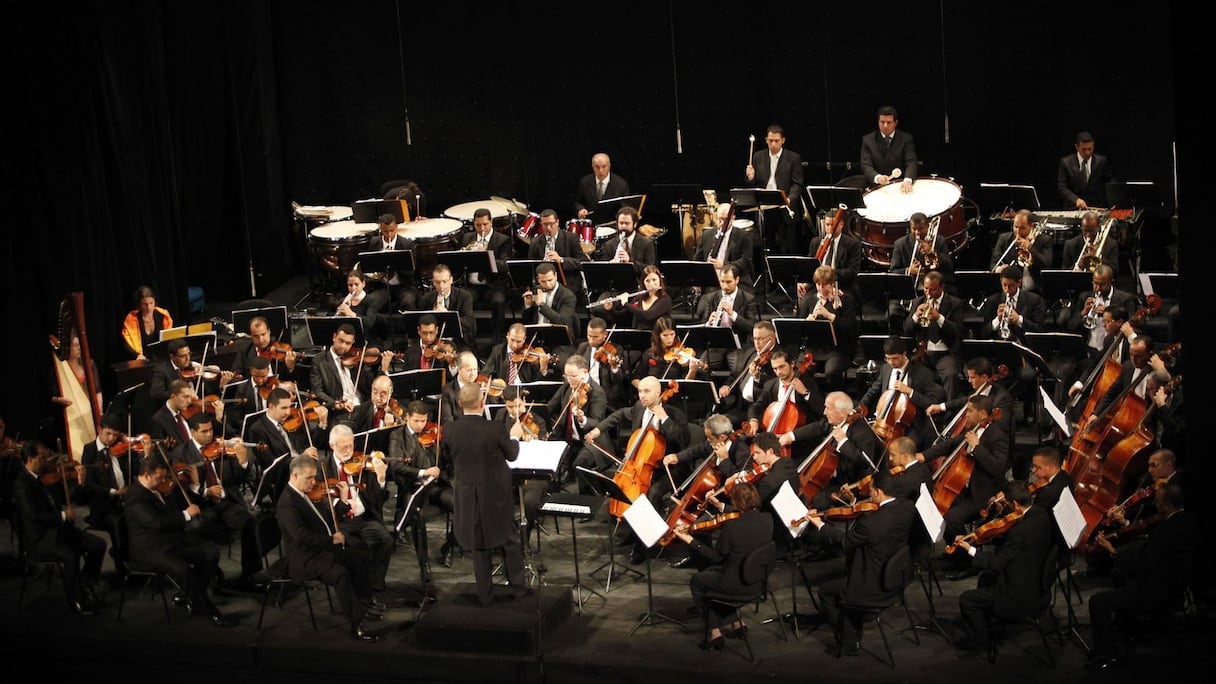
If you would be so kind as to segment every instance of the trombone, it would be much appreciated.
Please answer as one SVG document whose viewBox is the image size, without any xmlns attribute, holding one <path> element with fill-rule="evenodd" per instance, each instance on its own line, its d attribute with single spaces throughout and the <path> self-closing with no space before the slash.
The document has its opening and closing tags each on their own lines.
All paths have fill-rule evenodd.
<svg viewBox="0 0 1216 684">
<path fill-rule="evenodd" d="M 1086 239 L 1083 247 L 1074 266 L 1072 271 L 1095 271 L 1097 267 L 1103 263 L 1101 256 L 1104 246 L 1115 220 L 1109 217 L 1102 225 L 1094 242 Z"/>
</svg>

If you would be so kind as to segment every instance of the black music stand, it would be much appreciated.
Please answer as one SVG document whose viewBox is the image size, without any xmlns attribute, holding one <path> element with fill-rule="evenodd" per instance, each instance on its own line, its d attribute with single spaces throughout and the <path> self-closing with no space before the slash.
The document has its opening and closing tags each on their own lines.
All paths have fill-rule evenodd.
<svg viewBox="0 0 1216 684">
<path fill-rule="evenodd" d="M 808 256 L 777 255 L 768 257 L 766 261 L 769 271 L 776 282 L 812 283 L 815 270 L 821 265 L 818 259 Z M 791 310 L 796 313 L 799 303 L 796 297 L 792 299 Z M 769 304 L 776 315 L 781 316 L 780 311 L 774 306 Z"/>
<path fill-rule="evenodd" d="M 542 380 L 537 381 L 517 383 L 522 391 L 526 393 L 528 403 L 537 405 L 538 408 L 544 409 L 547 414 L 547 403 L 558 391 L 565 383 L 560 381 Z"/>
<path fill-rule="evenodd" d="M 1078 333 L 1056 332 L 1024 332 L 1025 345 L 1036 352 L 1040 357 L 1061 356 L 1072 358 L 1082 358 L 1086 353 L 1086 337 Z"/>
<path fill-rule="evenodd" d="M 676 325 L 677 337 L 682 340 L 685 346 L 702 353 L 701 360 L 705 360 L 703 352 L 710 350 L 736 350 L 740 348 L 740 342 L 737 334 L 729 327 L 699 325 Z"/>
<path fill-rule="evenodd" d="M 814 209 L 822 211 L 834 211 L 842 204 L 850 211 L 865 207 L 862 189 L 853 186 L 819 185 L 809 185 L 805 186 L 811 205 Z"/>
<path fill-rule="evenodd" d="M 756 188 L 732 188 L 730 192 L 731 201 L 735 203 L 736 211 L 745 211 L 757 213 L 756 230 L 765 258 L 765 267 L 752 284 L 753 288 L 759 289 L 766 307 L 768 283 L 761 289 L 758 284 L 766 275 L 769 283 L 776 284 L 790 299 L 794 299 L 785 288 L 783 283 L 774 280 L 767 263 L 768 249 L 765 230 L 764 212 L 770 209 L 789 206 L 789 200 L 783 190 L 771 190 Z"/>
<path fill-rule="evenodd" d="M 1107 199 L 1111 208 L 1140 210 L 1159 207 L 1163 204 L 1161 197 L 1156 185 L 1151 181 L 1130 181 L 1128 182 L 1108 182 L 1105 187 Z"/>
<path fill-rule="evenodd" d="M 552 354 L 555 349 L 574 346 L 573 338 L 568 326 L 561 324 L 531 324 L 525 326 L 526 332 L 525 340 L 529 342 L 531 346 L 545 349 L 547 353 Z"/>
<path fill-rule="evenodd" d="M 609 328 L 609 341 L 620 348 L 631 351 L 640 351 L 648 348 L 651 344 L 653 333 L 649 330 L 630 328 Z"/>
<path fill-rule="evenodd" d="M 506 262 L 507 271 L 513 287 L 523 290 L 528 289 L 534 290 L 535 276 L 535 268 L 542 263 L 550 263 L 554 265 L 556 270 L 560 273 L 560 262 L 555 264 L 544 260 L 514 259 Z"/>
<path fill-rule="evenodd" d="M 286 336 L 289 342 L 290 331 L 286 306 L 276 306 L 261 308 L 234 310 L 231 314 L 231 321 L 235 334 L 248 334 L 251 320 L 256 317 L 261 317 L 266 319 L 272 341 L 281 341 Z"/>
<path fill-rule="evenodd" d="M 378 223 L 380 214 L 392 214 L 400 225 L 410 221 L 408 206 L 405 200 L 395 199 L 390 200 L 380 199 L 357 200 L 352 206 L 352 217 L 355 223 Z"/>
<path fill-rule="evenodd" d="M 832 348 L 837 346 L 836 334 L 832 322 L 824 320 L 807 320 L 799 318 L 776 318 L 771 320 L 776 331 L 778 344 L 788 347 L 796 342 L 801 350 Z"/>
<path fill-rule="evenodd" d="M 375 273 L 395 272 L 400 282 L 412 277 L 415 268 L 413 251 L 406 249 L 366 252 L 359 252 L 356 267 L 364 274 Z"/>
<path fill-rule="evenodd" d="M 398 312 L 402 317 L 403 324 L 407 337 L 416 336 L 419 318 L 428 315 L 435 317 L 440 339 L 451 340 L 462 340 L 463 336 L 458 312 L 449 310 L 443 311 L 423 310 L 403 311 Z M 467 343 L 471 343 L 471 340 L 463 340 Z"/>
<path fill-rule="evenodd" d="M 435 256 L 436 263 L 447 265 L 453 273 L 459 273 L 461 282 L 467 282 L 469 273 L 481 273 L 484 280 L 489 280 L 489 275 L 499 273 L 498 265 L 495 261 L 494 251 L 488 250 L 458 250 L 438 251 Z"/>
<path fill-rule="evenodd" d="M 1181 279 L 1178 273 L 1151 273 L 1145 272 L 1139 274 L 1137 279 L 1141 294 L 1147 296 L 1154 293 L 1164 299 L 1179 299 L 1181 292 Z"/>
<path fill-rule="evenodd" d="M 409 401 L 422 399 L 440 394 L 444 383 L 445 370 L 441 368 L 431 368 L 429 369 L 416 369 L 387 374 L 393 384 L 393 396 L 402 398 L 401 404 L 408 403 L 405 398 Z"/>
<path fill-rule="evenodd" d="M 1092 279 L 1094 275 L 1088 271 L 1056 270 L 1044 270 L 1040 272 L 1039 282 L 1044 299 L 1049 302 L 1062 301 L 1072 303 L 1082 291 L 1093 291 Z"/>
<path fill-rule="evenodd" d="M 630 206 L 637 210 L 640 217 L 646 194 L 636 194 L 611 198 L 605 198 L 598 201 L 594 208 L 590 210 L 589 216 L 596 226 L 615 225 L 617 212 L 624 206 Z"/>
<path fill-rule="evenodd" d="M 584 477 L 583 481 L 596 497 L 611 498 L 628 505 L 632 505 L 632 501 L 620 488 L 612 478 L 596 471 L 580 466 L 574 466 L 575 470 L 580 471 Z M 605 593 L 610 593 L 612 579 L 617 569 L 636 575 L 636 579 L 643 579 L 641 571 L 615 561 L 614 554 L 614 546 L 610 538 L 608 545 L 609 558 L 607 562 L 592 571 L 589 575 L 593 576 L 606 568 L 608 572 L 605 581 Z M 622 521 L 618 518 L 613 528 L 614 534 Z"/>
<path fill-rule="evenodd" d="M 977 309 L 981 307 L 973 302 L 978 301 L 980 305 L 990 295 L 1001 291 L 1000 274 L 988 270 L 957 270 L 954 275 L 958 296 L 970 304 Z"/>
<path fill-rule="evenodd" d="M 859 336 L 859 347 L 862 351 L 863 357 L 867 360 L 875 360 L 879 363 L 885 362 L 884 343 L 891 335 L 883 334 L 878 335 L 863 335 Z M 913 338 L 900 335 L 901 338 L 904 342 L 910 356 L 916 348 L 918 342 Z"/>
<path fill-rule="evenodd" d="M 543 512 L 547 512 L 553 515 L 563 515 L 573 518 L 577 517 L 583 520 L 588 520 L 594 517 L 595 513 L 604 503 L 603 496 L 573 494 L 562 492 L 555 492 L 546 496 L 541 508 Z M 581 617 L 582 606 L 590 596 L 584 596 L 584 591 L 597 596 L 606 601 L 606 597 L 595 589 L 585 586 L 581 581 L 579 554 L 577 546 L 577 532 L 578 524 L 571 524 L 571 533 L 575 578 L 572 589 L 576 597 L 576 607 Z M 546 504 L 585 506 L 591 512 L 587 514 L 561 513 L 550 511 L 543 511 Z"/>
<path fill-rule="evenodd" d="M 306 317 L 305 322 L 312 346 L 329 346 L 337 329 L 344 324 L 349 324 L 355 329 L 355 340 L 352 348 L 361 348 L 367 341 L 361 319 L 357 317 L 332 317 Z"/>
<path fill-rule="evenodd" d="M 678 390 L 674 396 L 668 400 L 668 403 L 677 400 L 681 402 L 680 407 L 686 416 L 690 415 L 688 407 L 690 403 L 694 408 L 703 408 L 703 415 L 709 415 L 720 402 L 715 384 L 712 380 L 678 379 Z"/>
<path fill-rule="evenodd" d="M 694 312 L 697 296 L 692 288 L 696 287 L 705 290 L 719 287 L 719 283 L 717 273 L 713 265 L 706 261 L 678 260 L 662 261 L 661 267 L 664 279 L 668 288 L 681 288 L 680 301 L 674 305 L 686 307 L 689 312 Z"/>
<path fill-rule="evenodd" d="M 638 288 L 638 278 L 633 263 L 591 261 L 582 263 L 582 271 L 586 285 L 586 289 L 589 305 L 591 301 L 591 293 L 614 292 L 635 292 Z"/>
<path fill-rule="evenodd" d="M 206 352 L 207 364 L 211 366 L 217 345 L 217 335 L 213 332 L 189 334 L 176 337 L 164 338 L 163 333 L 166 331 L 162 331 L 162 338 L 158 341 L 145 345 L 144 355 L 149 362 L 167 361 L 169 357 L 167 346 L 173 339 L 182 339 L 186 341 L 191 351 L 191 361 L 202 361 L 204 349 Z"/>
<path fill-rule="evenodd" d="M 986 183 L 980 182 L 979 187 L 982 195 L 985 199 L 985 206 L 989 207 L 992 214 L 1001 214 L 1022 209 L 1037 210 L 1041 207 L 1035 187 L 1031 185 L 1026 185 L 1003 183 Z"/>
<path fill-rule="evenodd" d="M 861 272 L 857 274 L 856 282 L 862 296 L 862 302 L 881 303 L 881 308 L 885 317 L 890 300 L 913 300 L 916 296 L 916 286 L 920 278 L 901 273 L 881 272 Z"/>
</svg>

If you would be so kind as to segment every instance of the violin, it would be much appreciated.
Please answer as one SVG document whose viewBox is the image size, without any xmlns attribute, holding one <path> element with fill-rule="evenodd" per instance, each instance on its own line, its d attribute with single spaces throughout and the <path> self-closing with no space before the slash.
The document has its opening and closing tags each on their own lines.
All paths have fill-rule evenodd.
<svg viewBox="0 0 1216 684">
<path fill-rule="evenodd" d="M 159 444 L 165 448 L 170 450 L 176 447 L 178 441 L 172 437 L 168 437 L 158 440 L 153 440 L 149 434 L 143 433 L 130 438 L 121 434 L 108 449 L 111 456 L 120 456 L 126 454 L 129 449 L 135 453 L 141 455 L 145 454 L 145 445 L 155 445 Z"/>
<path fill-rule="evenodd" d="M 291 345 L 283 342 L 273 342 L 264 349 L 257 349 L 257 355 L 270 360 L 278 361 L 282 361 L 286 359 L 287 354 L 294 351 Z"/>
<path fill-rule="evenodd" d="M 203 365 L 194 361 L 190 367 L 179 369 L 179 374 L 182 379 L 195 379 L 201 376 L 206 381 L 212 381 L 218 379 L 224 371 L 219 366 L 213 365 Z M 244 379 L 242 375 L 238 373 L 233 375 L 233 381 L 239 381 Z"/>
<path fill-rule="evenodd" d="M 237 447 L 242 445 L 248 448 L 264 449 L 268 448 L 266 444 L 260 443 L 243 442 L 237 438 L 230 440 L 226 440 L 214 441 L 203 447 L 200 451 L 203 458 L 208 461 L 212 461 L 225 456 L 232 457 L 237 457 Z"/>
<path fill-rule="evenodd" d="M 1153 526 L 1169 517 L 1169 513 L 1159 513 L 1146 517 L 1114 530 L 1100 533 L 1104 539 L 1112 542 L 1116 539 L 1130 537 L 1146 533 Z M 1083 551 L 1088 555 L 1098 551 L 1106 551 L 1096 542 L 1097 534 L 1084 545 Z"/>
<path fill-rule="evenodd" d="M 188 419 L 203 411 L 208 413 L 214 415 L 216 410 L 214 404 L 217 401 L 226 404 L 242 404 L 246 402 L 246 399 L 242 397 L 223 399 L 218 395 L 214 394 L 210 394 L 200 398 L 194 398 L 181 412 L 183 418 Z"/>
<path fill-rule="evenodd" d="M 981 545 L 987 543 L 1009 531 L 1015 523 L 1023 517 L 1023 512 L 1016 510 L 1001 517 L 979 526 L 976 530 L 949 544 L 945 548 L 945 553 L 949 554 L 954 552 L 961 540 L 973 545 Z"/>
<path fill-rule="evenodd" d="M 353 368 L 357 366 L 361 363 L 364 365 L 375 365 L 380 363 L 382 353 L 377 347 L 368 347 L 364 349 L 357 349 L 353 348 L 345 354 L 341 356 L 342 365 L 346 368 Z"/>
<path fill-rule="evenodd" d="M 842 493 L 847 493 L 856 497 L 867 498 L 871 495 L 873 482 L 873 474 L 871 473 L 853 483 L 848 483 L 841 486 Z"/>
<path fill-rule="evenodd" d="M 384 461 L 384 456 L 383 452 L 377 451 L 373 451 L 369 454 L 359 451 L 355 451 L 350 459 L 344 462 L 342 466 L 344 473 L 351 475 L 358 475 L 366 469 L 374 469 L 375 465 L 374 461 Z M 359 488 L 365 488 L 365 483 L 359 483 Z"/>
<path fill-rule="evenodd" d="M 324 481 L 318 480 L 308 494 L 309 499 L 314 503 L 319 502 L 325 499 L 327 495 L 335 497 L 339 495 L 340 491 L 338 486 L 340 481 L 335 478 L 329 478 Z"/>
<path fill-rule="evenodd" d="M 537 364 L 543 359 L 549 363 L 554 364 L 558 361 L 558 357 L 554 354 L 547 353 L 543 348 L 527 346 L 516 352 L 512 352 L 510 356 L 512 362 L 517 364 L 522 363 L 530 363 Z"/>
<path fill-rule="evenodd" d="M 699 365 L 702 363 L 697 357 L 696 351 L 686 346 L 682 343 L 677 343 L 664 352 L 664 360 L 671 362 L 675 362 L 682 366 L 687 367 L 694 364 Z"/>
<path fill-rule="evenodd" d="M 720 527 L 727 522 L 741 517 L 742 513 L 739 511 L 732 511 L 717 515 L 710 519 L 694 523 L 685 531 L 689 534 L 693 534 L 699 532 L 709 531 Z"/>
<path fill-rule="evenodd" d="M 396 398 L 391 398 L 385 407 L 377 408 L 374 414 L 374 422 L 379 423 L 383 421 L 387 414 L 391 414 L 400 420 L 404 420 L 405 408 L 400 406 Z"/>
<path fill-rule="evenodd" d="M 483 387 L 483 392 L 492 397 L 497 397 L 502 395 L 507 386 L 506 381 L 500 378 L 495 378 L 491 380 L 487 375 L 482 374 L 477 376 L 475 381 Z"/>
<path fill-rule="evenodd" d="M 287 432 L 294 432 L 302 428 L 305 423 L 319 420 L 319 416 L 315 410 L 320 407 L 321 403 L 315 400 L 310 400 L 301 407 L 293 407 L 288 417 L 283 421 L 282 426 Z"/>
<path fill-rule="evenodd" d="M 175 487 L 189 487 L 192 483 L 193 467 L 185 463 L 179 462 L 172 465 L 172 477 L 164 480 L 156 487 L 156 491 L 163 496 L 169 496 Z"/>
<path fill-rule="evenodd" d="M 442 439 L 442 427 L 437 423 L 427 421 L 423 430 L 418 433 L 417 437 L 421 445 L 426 448 L 430 448 L 436 445 L 437 441 Z"/>
<path fill-rule="evenodd" d="M 610 342 L 605 342 L 595 353 L 594 357 L 597 362 L 609 365 L 614 371 L 619 369 L 622 360 L 619 354 L 619 349 Z"/>
<path fill-rule="evenodd" d="M 525 440 L 536 438 L 544 438 L 542 426 L 531 412 L 526 412 L 518 419 L 525 433 Z"/>
<path fill-rule="evenodd" d="M 453 345 L 449 342 L 443 340 L 439 340 L 423 348 L 422 353 L 425 358 L 444 362 L 450 365 L 454 363 L 456 356 L 456 351 Z"/>
<path fill-rule="evenodd" d="M 806 523 L 813 517 L 818 517 L 824 520 L 837 522 L 854 520 L 869 512 L 877 511 L 881 507 L 879 503 L 871 501 L 865 501 L 847 506 L 833 507 L 821 512 L 812 510 L 808 512 L 806 516 L 791 521 L 791 526 L 796 527 Z"/>
<path fill-rule="evenodd" d="M 102 464 L 92 464 L 89 466 L 84 466 L 80 463 L 72 459 L 68 458 L 55 463 L 49 470 L 42 473 L 39 478 L 42 483 L 47 485 L 56 484 L 62 481 L 72 482 L 74 483 L 80 481 L 80 474 L 76 467 L 91 467 L 98 468 Z"/>
</svg>

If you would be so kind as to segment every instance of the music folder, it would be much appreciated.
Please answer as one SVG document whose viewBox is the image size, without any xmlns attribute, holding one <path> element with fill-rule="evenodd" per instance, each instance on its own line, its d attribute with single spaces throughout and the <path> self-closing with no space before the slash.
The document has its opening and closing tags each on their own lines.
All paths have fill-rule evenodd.
<svg viewBox="0 0 1216 684">
<path fill-rule="evenodd" d="M 582 264 L 582 271 L 588 292 L 633 292 L 638 290 L 638 277 L 633 263 L 629 263 L 598 261 L 587 261 Z"/>
<path fill-rule="evenodd" d="M 552 477 L 556 472 L 560 464 L 562 457 L 569 446 L 566 441 L 547 441 L 537 440 L 519 441 L 519 450 L 517 458 L 513 461 L 507 461 L 508 467 L 515 473 L 530 476 Z"/>
<path fill-rule="evenodd" d="M 717 288 L 719 284 L 717 273 L 713 265 L 706 261 L 678 260 L 664 260 L 662 264 L 663 276 L 669 288 L 684 287 L 700 287 L 704 289 Z"/>
<path fill-rule="evenodd" d="M 819 259 L 808 256 L 770 255 L 766 260 L 774 282 L 786 282 L 809 283 L 813 282 L 813 274 L 820 265 Z"/>
<path fill-rule="evenodd" d="M 705 352 L 711 349 L 726 350 L 735 350 L 740 348 L 739 336 L 729 327 L 698 325 L 676 325 L 677 337 L 682 340 L 685 345 L 696 352 L 700 358 L 704 361 Z"/>
<path fill-rule="evenodd" d="M 281 341 L 290 342 L 291 335 L 286 305 L 269 307 L 235 310 L 231 314 L 231 321 L 235 334 L 249 334 L 250 323 L 253 318 L 261 317 L 266 319 L 272 341 Z"/>
<path fill-rule="evenodd" d="M 358 317 L 316 316 L 310 316 L 305 318 L 306 328 L 310 337 L 310 345 L 315 346 L 329 346 L 333 340 L 333 336 L 339 327 L 344 324 L 349 324 L 355 329 L 355 335 L 354 348 L 361 348 L 367 341 L 363 328 L 362 320 Z"/>
<path fill-rule="evenodd" d="M 772 322 L 776 331 L 778 343 L 784 346 L 797 344 L 800 349 L 832 348 L 837 347 L 837 340 L 833 324 L 826 320 L 807 320 L 800 318 L 773 318 Z"/>
<path fill-rule="evenodd" d="M 1086 353 L 1086 337 L 1078 333 L 1056 332 L 1025 332 L 1024 337 L 1025 345 L 1032 349 L 1042 357 L 1061 356 L 1072 358 L 1082 358 Z"/>
<path fill-rule="evenodd" d="M 441 392 L 444 382 L 445 370 L 441 368 L 431 368 L 429 369 L 416 369 L 387 374 L 393 385 L 393 396 L 401 398 L 403 403 L 421 398 L 437 395 Z"/>
<path fill-rule="evenodd" d="M 608 331 L 608 337 L 607 341 L 622 349 L 632 351 L 640 351 L 650 346 L 652 339 L 653 333 L 647 330 L 630 328 L 610 328 Z"/>
<path fill-rule="evenodd" d="M 874 360 L 880 363 L 885 362 L 885 354 L 883 350 L 886 341 L 892 335 L 876 334 L 859 335 L 859 345 L 865 359 L 870 360 Z M 911 337 L 900 336 L 904 342 L 910 356 L 915 350 L 917 345 L 917 341 Z"/>
<path fill-rule="evenodd" d="M 521 290 L 526 289 L 535 291 L 534 285 L 535 281 L 535 270 L 537 266 L 543 263 L 554 263 L 541 260 L 519 259 L 514 259 L 506 261 L 507 271 L 513 286 Z M 553 265 L 560 270 L 560 263 Z"/>
<path fill-rule="evenodd" d="M 1108 202 L 1112 209 L 1142 209 L 1162 206 L 1163 202 L 1156 186 L 1152 181 L 1139 181 L 1117 182 L 1106 182 L 1106 194 Z"/>
<path fill-rule="evenodd" d="M 1001 291 L 1000 274 L 987 270 L 959 270 L 954 272 L 955 284 L 959 297 L 967 301 L 982 301 L 990 295 Z"/>
<path fill-rule="evenodd" d="M 584 481 L 593 492 L 598 496 L 611 498 L 626 504 L 632 504 L 633 500 L 623 491 L 611 477 L 585 467 L 577 465 L 573 468 L 584 476 Z"/>
</svg>

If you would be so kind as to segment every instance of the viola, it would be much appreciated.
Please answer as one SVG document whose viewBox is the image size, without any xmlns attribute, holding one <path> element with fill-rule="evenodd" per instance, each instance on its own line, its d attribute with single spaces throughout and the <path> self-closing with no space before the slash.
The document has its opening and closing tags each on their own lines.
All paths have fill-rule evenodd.
<svg viewBox="0 0 1216 684">
<path fill-rule="evenodd" d="M 288 417 L 283 421 L 282 426 L 287 432 L 294 432 L 300 429 L 307 423 L 319 420 L 319 416 L 316 410 L 321 406 L 320 402 L 314 400 L 310 400 L 301 407 L 293 407 Z"/>
<path fill-rule="evenodd" d="M 833 507 L 821 512 L 812 510 L 808 511 L 807 515 L 791 521 L 790 526 L 796 527 L 806 523 L 813 517 L 818 517 L 824 520 L 835 522 L 840 522 L 854 520 L 869 512 L 877 511 L 881 507 L 879 503 L 871 501 L 863 501 L 847 506 Z"/>
<path fill-rule="evenodd" d="M 377 347 L 368 347 L 364 349 L 357 349 L 353 348 L 345 354 L 340 357 L 342 364 L 345 368 L 353 368 L 357 366 L 361 363 L 364 365 L 376 365 L 380 363 L 382 353 Z"/>
<path fill-rule="evenodd" d="M 958 547 L 959 541 L 965 541 L 974 546 L 988 543 L 1009 531 L 1023 516 L 1023 511 L 1014 511 L 980 526 L 971 533 L 965 535 L 959 540 L 950 543 L 945 548 L 946 554 L 953 553 Z"/>
<path fill-rule="evenodd" d="M 510 358 L 513 363 L 529 363 L 538 364 L 542 359 L 546 360 L 550 364 L 554 364 L 558 361 L 558 357 L 554 354 L 550 354 L 540 347 L 526 346 L 519 351 L 511 353 Z"/>
<path fill-rule="evenodd" d="M 789 432 L 806 423 L 806 413 L 792 400 L 792 396 L 779 396 L 777 400 L 771 403 L 765 409 L 761 423 L 765 431 L 780 435 Z M 810 351 L 804 353 L 803 358 L 797 368 L 793 379 L 801 378 L 814 364 L 814 357 Z M 782 456 L 790 456 L 792 452 L 791 446 L 782 446 Z"/>
<path fill-rule="evenodd" d="M 264 349 L 257 349 L 257 355 L 270 360 L 281 361 L 285 360 L 288 353 L 294 351 L 291 345 L 283 342 L 273 342 Z"/>
<path fill-rule="evenodd" d="M 210 461 L 226 456 L 233 457 L 237 456 L 237 447 L 242 445 L 248 448 L 263 449 L 268 448 L 266 444 L 260 443 L 243 442 L 238 439 L 226 440 L 214 441 L 204 446 L 200 451 L 201 454 L 204 459 Z"/>
<path fill-rule="evenodd" d="M 213 365 L 203 365 L 194 361 L 190 367 L 178 369 L 179 374 L 182 379 L 196 379 L 201 376 L 204 381 L 212 381 L 218 379 L 224 371 L 219 366 Z M 242 375 L 238 373 L 233 375 L 233 381 L 239 381 L 244 379 Z"/>
<path fill-rule="evenodd" d="M 539 438 L 542 439 L 545 437 L 542 426 L 531 412 L 526 412 L 519 419 L 526 436 L 525 439 Z"/>
<path fill-rule="evenodd" d="M 975 467 L 975 459 L 966 451 L 967 441 L 963 438 L 933 476 L 933 499 L 940 512 L 944 515 L 955 499 L 968 484 Z M 978 432 L 1000 419 L 1001 412 L 1000 408 L 994 408 L 988 416 L 972 428 L 969 432 Z"/>
<path fill-rule="evenodd" d="M 841 491 L 855 497 L 867 498 L 871 495 L 873 484 L 873 473 L 867 475 L 855 482 L 846 484 L 841 487 Z"/>
<path fill-rule="evenodd" d="M 609 365 L 614 371 L 619 368 L 622 360 L 619 354 L 618 348 L 610 342 L 604 342 L 602 346 L 596 350 L 594 357 L 597 362 Z"/>
<path fill-rule="evenodd" d="M 346 461 L 342 464 L 343 471 L 349 475 L 357 475 L 361 473 L 366 469 L 374 469 L 375 465 L 374 461 L 384 461 L 384 454 L 379 451 L 373 451 L 369 454 L 359 451 L 355 451 L 350 459 Z M 364 484 L 360 483 L 360 488 L 365 488 Z"/>
<path fill-rule="evenodd" d="M 201 398 L 195 398 L 181 411 L 183 418 L 188 419 L 201 412 L 205 412 L 214 415 L 216 410 L 214 404 L 217 401 L 226 404 L 242 404 L 246 402 L 246 399 L 242 397 L 223 399 L 218 395 L 214 394 L 209 394 Z"/>
<path fill-rule="evenodd" d="M 442 437 L 442 427 L 437 423 L 427 421 L 425 425 L 424 429 L 418 433 L 417 437 L 421 445 L 426 448 L 432 448 Z"/>
<path fill-rule="evenodd" d="M 400 420 L 404 420 L 405 408 L 399 405 L 395 398 L 391 398 L 385 406 L 376 409 L 373 416 L 373 421 L 378 424 L 384 420 L 387 414 L 391 414 Z"/>
<path fill-rule="evenodd" d="M 309 499 L 315 503 L 324 500 L 327 495 L 336 497 L 340 494 L 339 486 L 339 480 L 335 478 L 329 478 L 323 481 L 318 480 L 314 484 L 313 488 L 308 492 Z"/>
<path fill-rule="evenodd" d="M 1169 513 L 1157 513 L 1114 530 L 1102 533 L 1102 537 L 1112 542 L 1116 539 L 1124 539 L 1146 533 L 1155 525 L 1169 517 Z M 1106 551 L 1096 542 L 1096 534 L 1083 546 L 1083 553 L 1090 554 L 1100 551 Z"/>
</svg>

